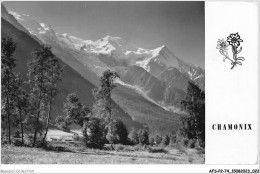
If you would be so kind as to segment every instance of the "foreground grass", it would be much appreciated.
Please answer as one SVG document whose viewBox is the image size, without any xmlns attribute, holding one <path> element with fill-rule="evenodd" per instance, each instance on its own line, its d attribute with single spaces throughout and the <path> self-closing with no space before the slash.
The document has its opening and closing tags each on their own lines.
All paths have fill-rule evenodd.
<svg viewBox="0 0 260 174">
<path fill-rule="evenodd" d="M 1 151 L 1 163 L 4 164 L 192 164 L 204 164 L 204 154 L 199 153 L 196 149 L 187 149 L 183 150 L 171 149 L 167 149 L 167 153 L 150 153 L 144 150 L 134 151 L 123 150 L 121 151 L 111 151 L 103 150 L 89 149 L 85 148 L 84 150 L 79 151 L 65 152 L 61 152 L 47 151 L 43 149 L 37 148 L 20 147 L 8 146 L 2 146 Z"/>
</svg>

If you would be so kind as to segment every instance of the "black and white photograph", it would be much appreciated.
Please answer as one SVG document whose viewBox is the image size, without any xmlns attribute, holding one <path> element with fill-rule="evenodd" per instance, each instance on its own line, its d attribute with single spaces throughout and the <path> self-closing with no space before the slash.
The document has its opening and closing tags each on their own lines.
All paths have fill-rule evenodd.
<svg viewBox="0 0 260 174">
<path fill-rule="evenodd" d="M 1 164 L 205 164 L 205 35 L 204 2 L 130 2 L 101 2 L 43 1 L 11 2 L 6 1 L 1 4 L 1 143 Z"/>
<path fill-rule="evenodd" d="M 245 1 L 236 1 L 1 1 L 1 173 L 157 173 L 259 173 L 259 88 L 260 84 L 259 77 L 259 14 L 260 4 L 259 0 Z"/>
</svg>

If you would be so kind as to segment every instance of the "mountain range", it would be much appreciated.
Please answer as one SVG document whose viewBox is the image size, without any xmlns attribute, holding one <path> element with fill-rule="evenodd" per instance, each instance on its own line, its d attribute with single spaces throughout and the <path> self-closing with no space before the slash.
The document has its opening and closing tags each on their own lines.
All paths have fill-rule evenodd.
<svg viewBox="0 0 260 174">
<path fill-rule="evenodd" d="M 91 89 L 98 85 L 100 77 L 105 69 L 110 69 L 119 73 L 120 77 L 115 81 L 117 88 L 113 91 L 112 98 L 114 102 L 114 106 L 118 111 L 116 115 L 122 119 L 127 124 L 129 128 L 147 126 L 154 133 L 174 133 L 178 125 L 178 116 L 183 112 L 180 108 L 180 102 L 185 96 L 186 89 L 189 81 L 195 82 L 200 88 L 204 90 L 205 82 L 205 73 L 203 69 L 195 65 L 185 62 L 179 58 L 164 45 L 152 50 L 141 48 L 131 43 L 120 37 L 106 36 L 95 41 L 90 40 L 86 40 L 67 34 L 56 33 L 51 26 L 44 22 L 40 22 L 29 15 L 21 14 L 11 11 L 7 12 L 2 4 L 2 37 L 10 36 L 18 43 L 16 57 L 20 59 L 17 68 L 26 75 L 26 63 L 31 57 L 30 52 L 41 44 L 51 46 L 54 54 L 63 62 L 68 72 L 64 74 L 62 89 L 62 94 L 58 97 L 57 101 L 62 101 L 69 92 L 76 91 L 87 106 L 92 108 L 93 100 L 91 93 Z M 62 102 L 59 102 L 54 115 L 61 114 Z"/>
</svg>

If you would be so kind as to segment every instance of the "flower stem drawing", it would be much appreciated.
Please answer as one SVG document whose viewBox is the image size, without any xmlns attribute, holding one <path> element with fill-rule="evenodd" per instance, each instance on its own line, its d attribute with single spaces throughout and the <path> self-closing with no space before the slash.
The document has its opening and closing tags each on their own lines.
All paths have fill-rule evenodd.
<svg viewBox="0 0 260 174">
<path fill-rule="evenodd" d="M 219 49 L 220 54 L 224 56 L 224 57 L 223 61 L 227 60 L 231 61 L 231 70 L 238 65 L 242 66 L 242 62 L 240 62 L 245 60 L 245 58 L 243 57 L 238 57 L 238 55 L 242 50 L 242 45 L 239 49 L 240 43 L 240 42 L 244 42 L 243 41 L 238 33 L 231 33 L 227 38 L 227 40 L 221 39 L 220 38 L 217 42 L 217 49 Z M 231 46 L 233 55 L 233 59 L 229 57 L 228 49 L 230 45 Z"/>
</svg>

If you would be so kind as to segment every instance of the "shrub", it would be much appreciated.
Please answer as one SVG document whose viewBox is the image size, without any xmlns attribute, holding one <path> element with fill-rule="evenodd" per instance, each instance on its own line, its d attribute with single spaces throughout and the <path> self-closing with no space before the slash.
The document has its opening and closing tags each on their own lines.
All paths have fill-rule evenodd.
<svg viewBox="0 0 260 174">
<path fill-rule="evenodd" d="M 189 163 L 192 163 L 194 159 L 190 156 L 188 158 Z"/>
<path fill-rule="evenodd" d="M 137 132 L 135 129 L 132 129 L 132 130 L 128 136 L 129 140 L 130 138 L 131 144 L 135 145 L 139 143 L 138 133 Z"/>
<path fill-rule="evenodd" d="M 101 119 L 94 117 L 93 117 L 89 119 L 89 121 L 84 123 L 83 130 L 84 141 L 85 141 L 87 147 L 95 148 L 99 148 L 103 146 L 104 144 L 104 142 L 103 137 L 104 137 L 103 133 L 105 132 L 104 129 L 103 125 L 101 123 Z"/>
<path fill-rule="evenodd" d="M 9 143 L 9 141 L 8 137 L 4 135 L 4 136 L 1 137 L 1 145 L 4 145 Z"/>
<path fill-rule="evenodd" d="M 72 138 L 73 138 L 73 141 L 82 141 L 81 137 L 76 133 L 75 132 Z"/>
<path fill-rule="evenodd" d="M 12 144 L 15 146 L 22 146 L 22 141 L 19 139 L 12 139 Z"/>
<path fill-rule="evenodd" d="M 56 126 L 60 129 L 66 132 L 69 132 L 70 130 L 70 126 L 71 122 L 69 118 L 69 117 L 58 116 L 55 121 L 56 122 L 55 126 Z"/>
<path fill-rule="evenodd" d="M 155 145 L 155 141 L 154 137 L 149 137 L 149 143 L 151 146 Z"/>
<path fill-rule="evenodd" d="M 187 138 L 182 138 L 181 141 L 181 145 L 185 147 L 187 147 L 189 142 L 189 139 Z"/>
<path fill-rule="evenodd" d="M 114 149 L 117 151 L 129 151 L 127 152 L 133 151 L 133 146 L 124 145 L 120 144 L 116 144 L 115 146 L 114 144 Z"/>
<path fill-rule="evenodd" d="M 205 141 L 204 141 L 201 139 L 199 139 L 199 143 L 197 142 L 196 141 L 195 147 L 200 147 L 205 148 Z"/>
<path fill-rule="evenodd" d="M 148 152 L 151 153 L 167 153 L 169 152 L 162 148 L 150 148 L 152 147 L 148 148 Z"/>
<path fill-rule="evenodd" d="M 158 135 L 156 135 L 155 140 L 156 145 L 157 145 L 161 144 L 162 140 L 162 138 Z"/>
<path fill-rule="evenodd" d="M 109 124 L 108 128 L 108 132 L 106 138 L 109 142 L 111 144 L 115 144 L 119 143 L 123 144 L 127 144 L 128 142 L 127 137 L 128 139 L 128 132 L 126 127 L 122 121 L 120 120 L 114 120 Z"/>
<path fill-rule="evenodd" d="M 25 135 L 24 138 L 24 145 L 27 146 L 32 146 L 33 144 L 33 135 Z"/>
<path fill-rule="evenodd" d="M 17 130 L 14 134 L 14 138 L 21 138 L 19 130 L 18 132 Z"/>
<path fill-rule="evenodd" d="M 171 138 L 171 142 L 169 143 L 173 144 L 177 143 L 177 139 L 176 136 L 172 136 Z"/>
<path fill-rule="evenodd" d="M 205 149 L 200 147 L 196 147 L 195 149 L 197 150 L 197 154 L 205 154 Z"/>
<path fill-rule="evenodd" d="M 146 150 L 146 147 L 140 144 L 138 144 L 134 146 L 133 150 L 136 151 L 142 151 Z"/>
<path fill-rule="evenodd" d="M 167 134 L 165 137 L 164 135 L 163 142 L 162 140 L 163 145 L 168 146 L 170 143 L 170 138 Z"/>
<path fill-rule="evenodd" d="M 24 142 L 23 146 L 33 147 L 33 146 L 37 147 L 41 147 L 45 146 L 47 142 L 43 143 L 45 144 L 42 143 L 43 135 L 39 133 L 39 134 L 36 140 L 35 145 L 34 143 L 34 135 L 32 134 L 24 134 Z"/>
<path fill-rule="evenodd" d="M 138 135 L 139 143 L 143 145 L 148 145 L 149 143 L 149 135 L 147 130 L 145 129 L 141 129 L 138 131 Z"/>
<path fill-rule="evenodd" d="M 181 142 L 184 137 L 184 136 L 181 130 L 179 128 L 176 132 L 174 137 L 176 138 L 174 138 L 176 142 L 177 143 Z M 174 140 L 173 139 L 173 141 L 174 141 Z"/>
<path fill-rule="evenodd" d="M 115 148 L 117 149 L 115 150 L 119 151 L 123 151 L 125 149 L 124 146 L 119 146 Z"/>
<path fill-rule="evenodd" d="M 66 150 L 68 149 L 63 145 L 56 143 L 58 144 L 54 143 L 47 143 L 43 148 L 48 151 L 64 152 L 68 152 L 70 150 Z"/>
<path fill-rule="evenodd" d="M 179 154 L 180 153 L 188 154 L 187 153 L 185 149 L 181 143 L 180 142 L 175 144 L 175 149 L 179 150 Z"/>
<path fill-rule="evenodd" d="M 190 139 L 188 142 L 188 147 L 191 148 L 195 148 L 195 145 L 197 141 L 195 140 L 197 139 Z"/>
</svg>

